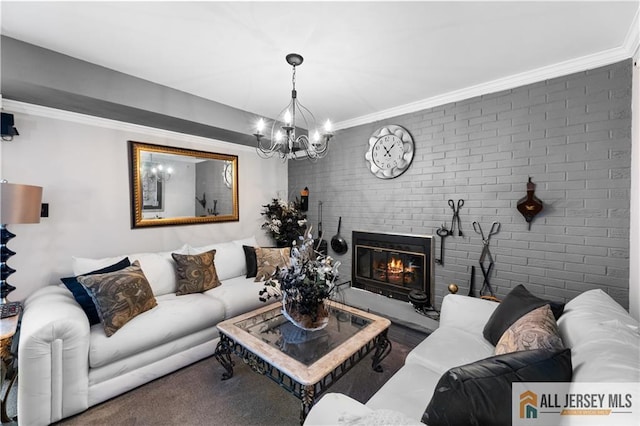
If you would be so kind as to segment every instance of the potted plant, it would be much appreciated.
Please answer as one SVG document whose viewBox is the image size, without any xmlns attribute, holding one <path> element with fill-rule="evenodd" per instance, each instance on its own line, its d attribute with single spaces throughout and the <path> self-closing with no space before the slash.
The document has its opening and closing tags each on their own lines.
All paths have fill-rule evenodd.
<svg viewBox="0 0 640 426">
<path fill-rule="evenodd" d="M 307 223 L 306 215 L 302 212 L 299 200 L 288 202 L 284 200 L 274 198 L 271 203 L 263 206 L 263 210 L 261 214 L 266 217 L 266 222 L 263 223 L 262 228 L 267 230 L 274 239 L 279 247 L 285 247 L 290 246 L 302 236 L 304 235 Z"/>
<path fill-rule="evenodd" d="M 285 268 L 278 268 L 272 277 L 265 282 L 265 286 L 259 293 L 259 299 L 264 302 L 273 299 L 282 299 L 283 305 L 283 314 L 295 325 L 305 330 L 317 330 L 325 327 L 328 322 L 328 310 L 324 302 L 331 295 L 335 288 L 335 281 L 338 276 L 339 262 L 314 250 L 314 243 L 310 228 L 303 237 L 299 237 L 301 244 L 294 244 L 291 253 L 290 265 Z"/>
</svg>

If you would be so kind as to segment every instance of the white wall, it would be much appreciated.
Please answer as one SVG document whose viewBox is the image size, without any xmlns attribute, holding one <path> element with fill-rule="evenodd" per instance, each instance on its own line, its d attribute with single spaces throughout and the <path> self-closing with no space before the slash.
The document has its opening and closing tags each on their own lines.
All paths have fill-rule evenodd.
<svg viewBox="0 0 640 426">
<path fill-rule="evenodd" d="M 20 133 L 12 142 L 2 142 L 0 146 L 0 177 L 10 182 L 43 186 L 43 203 L 49 203 L 49 218 L 43 218 L 39 224 L 10 225 L 9 229 L 18 236 L 7 245 L 17 253 L 7 263 L 17 271 L 7 280 L 18 289 L 8 297 L 12 300 L 22 300 L 38 288 L 54 283 L 71 273 L 71 256 L 100 257 L 146 251 L 172 250 L 186 243 L 196 246 L 256 235 L 260 243 L 271 243 L 261 228 L 261 206 L 280 193 L 287 193 L 287 166 L 278 160 L 265 160 L 258 157 L 254 148 L 81 115 L 28 104 L 4 100 L 4 110 L 14 114 L 16 125 Z M 131 229 L 127 140 L 130 140 L 238 155 L 240 220 L 235 222 L 139 229 Z"/>
<path fill-rule="evenodd" d="M 629 310 L 631 315 L 636 319 L 640 319 L 640 48 L 634 56 L 633 77 L 632 88 L 633 92 L 632 97 L 632 148 L 631 171 L 631 198 L 630 213 L 631 217 L 630 230 L 630 270 L 629 293 Z"/>
</svg>

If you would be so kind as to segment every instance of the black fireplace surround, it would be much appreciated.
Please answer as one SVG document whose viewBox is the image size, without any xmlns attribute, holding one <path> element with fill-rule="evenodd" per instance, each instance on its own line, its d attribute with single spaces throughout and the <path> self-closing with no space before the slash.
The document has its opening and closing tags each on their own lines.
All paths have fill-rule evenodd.
<svg viewBox="0 0 640 426">
<path fill-rule="evenodd" d="M 409 293 L 413 290 L 423 291 L 429 298 L 428 305 L 432 303 L 433 299 L 434 267 L 434 240 L 432 236 L 366 232 L 362 231 L 352 231 L 352 286 L 363 289 L 392 298 L 407 301 Z"/>
</svg>

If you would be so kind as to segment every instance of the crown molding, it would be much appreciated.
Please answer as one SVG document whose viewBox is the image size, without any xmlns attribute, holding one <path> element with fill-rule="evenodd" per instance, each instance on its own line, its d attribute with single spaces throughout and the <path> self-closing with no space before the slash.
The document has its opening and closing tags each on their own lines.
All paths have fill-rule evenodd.
<svg viewBox="0 0 640 426">
<path fill-rule="evenodd" d="M 593 54 L 547 66 L 454 91 L 446 93 L 411 103 L 391 108 L 349 120 L 342 121 L 334 124 L 336 131 L 412 113 L 450 103 L 468 99 L 478 96 L 510 89 L 595 68 L 607 65 L 633 57 L 638 54 L 640 43 L 640 10 L 638 8 L 622 46 Z"/>
<path fill-rule="evenodd" d="M 133 133 L 139 133 L 160 138 L 168 138 L 180 141 L 194 143 L 201 145 L 205 145 L 210 148 L 212 144 L 217 147 L 233 149 L 239 151 L 255 152 L 255 148 L 249 146 L 208 138 L 130 123 L 84 114 L 48 107 L 2 98 L 0 94 L 0 105 L 3 110 L 71 122 Z"/>
</svg>

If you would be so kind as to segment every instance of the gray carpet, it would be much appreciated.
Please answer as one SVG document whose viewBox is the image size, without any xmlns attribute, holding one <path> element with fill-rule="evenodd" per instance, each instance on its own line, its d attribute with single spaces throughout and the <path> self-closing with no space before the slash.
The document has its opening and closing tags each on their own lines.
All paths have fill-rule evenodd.
<svg viewBox="0 0 640 426">
<path fill-rule="evenodd" d="M 233 378 L 221 382 L 221 376 L 224 371 L 215 358 L 210 357 L 96 406 L 73 417 L 65 419 L 57 424 L 62 426 L 115 424 L 127 426 L 152 425 L 299 425 L 300 401 L 269 379 L 254 372 L 235 356 L 236 365 Z M 328 392 L 339 392 L 344 393 L 362 402 L 366 402 L 403 364 L 407 354 L 424 336 L 392 326 L 389 335 L 393 345 L 391 353 L 382 363 L 384 371 L 378 374 L 371 369 L 371 353 L 330 388 Z"/>
</svg>

